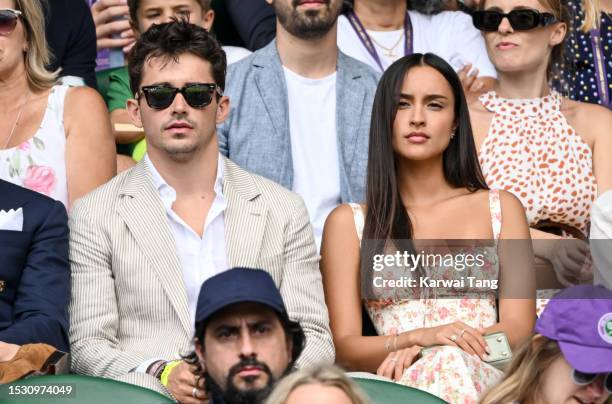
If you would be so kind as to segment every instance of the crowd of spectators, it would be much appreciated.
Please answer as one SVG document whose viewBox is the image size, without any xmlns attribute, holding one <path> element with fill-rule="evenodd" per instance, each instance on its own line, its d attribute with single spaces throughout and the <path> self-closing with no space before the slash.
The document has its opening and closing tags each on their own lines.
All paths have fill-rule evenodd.
<svg viewBox="0 0 612 404">
<path fill-rule="evenodd" d="M 150 389 L 181 403 L 366 403 L 371 401 L 350 378 L 364 374 L 434 395 L 450 403 L 606 403 L 612 393 L 612 39 L 612 1 L 608 0 L 241 0 L 0 0 L 0 384 L 54 371 L 50 363 L 70 357 L 71 373 L 118 380 Z"/>
</svg>

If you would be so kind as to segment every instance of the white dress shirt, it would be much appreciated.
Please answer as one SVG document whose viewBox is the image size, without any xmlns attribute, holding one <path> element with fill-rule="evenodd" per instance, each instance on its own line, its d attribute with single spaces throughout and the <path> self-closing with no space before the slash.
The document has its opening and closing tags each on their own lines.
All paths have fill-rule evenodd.
<svg viewBox="0 0 612 404">
<path fill-rule="evenodd" d="M 224 213 L 227 203 L 222 191 L 223 177 L 223 160 L 220 154 L 218 159 L 216 180 L 214 186 L 215 198 L 207 215 L 202 238 L 178 216 L 171 207 L 176 199 L 176 192 L 160 175 L 149 158 L 145 155 L 145 161 L 151 173 L 155 185 L 166 209 L 167 216 L 174 239 L 183 274 L 192 326 L 195 321 L 195 312 L 200 288 L 204 281 L 217 274 L 228 269 L 225 242 L 225 236 Z"/>
</svg>

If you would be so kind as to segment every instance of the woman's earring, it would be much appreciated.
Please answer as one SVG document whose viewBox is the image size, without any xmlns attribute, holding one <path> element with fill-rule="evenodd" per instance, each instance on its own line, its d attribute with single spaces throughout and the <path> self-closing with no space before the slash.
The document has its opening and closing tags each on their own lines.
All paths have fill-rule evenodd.
<svg viewBox="0 0 612 404">
<path fill-rule="evenodd" d="M 452 141 L 455 136 L 455 131 L 452 131 L 450 135 L 450 138 Z"/>
</svg>

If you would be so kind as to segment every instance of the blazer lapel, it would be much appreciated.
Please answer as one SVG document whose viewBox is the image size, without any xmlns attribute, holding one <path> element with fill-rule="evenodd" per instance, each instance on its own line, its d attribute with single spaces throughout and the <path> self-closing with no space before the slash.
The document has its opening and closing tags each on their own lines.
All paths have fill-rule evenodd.
<svg viewBox="0 0 612 404">
<path fill-rule="evenodd" d="M 163 204 L 154 186 L 145 162 L 141 161 L 132 171 L 121 191 L 122 198 L 118 206 L 118 212 L 144 254 L 149 260 L 181 322 L 186 332 L 191 333 L 191 326 L 186 292 L 183 275 L 175 245 Z"/>
<path fill-rule="evenodd" d="M 365 116 L 371 116 L 363 110 L 366 96 L 366 92 L 361 80 L 361 75 L 351 72 L 347 63 L 348 57 L 339 51 L 338 55 L 336 92 L 337 96 L 336 101 L 336 124 L 339 149 L 341 153 L 340 160 L 345 173 L 348 179 L 350 177 L 351 163 L 354 158 L 361 120 Z"/>
<path fill-rule="evenodd" d="M 263 104 L 275 130 L 271 133 L 253 134 L 266 143 L 256 145 L 256 150 L 266 150 L 265 159 L 275 159 L 275 166 L 281 170 L 280 176 L 282 185 L 291 188 L 293 180 L 293 172 L 291 152 L 288 104 L 288 96 L 285 77 L 276 46 L 275 39 L 253 58 L 252 63 L 256 70 L 255 83 Z"/>
<path fill-rule="evenodd" d="M 267 219 L 267 206 L 260 197 L 260 193 L 255 184 L 250 174 L 240 168 L 224 157 L 224 169 L 223 192 L 228 202 L 225 214 L 226 242 L 226 248 L 228 260 L 230 267 L 247 267 L 256 268 L 258 263 Z"/>
</svg>

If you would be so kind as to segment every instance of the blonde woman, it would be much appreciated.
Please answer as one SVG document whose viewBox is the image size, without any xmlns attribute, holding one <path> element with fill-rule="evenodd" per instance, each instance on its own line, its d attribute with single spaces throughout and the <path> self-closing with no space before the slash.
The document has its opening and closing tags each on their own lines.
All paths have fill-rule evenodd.
<svg viewBox="0 0 612 404">
<path fill-rule="evenodd" d="M 600 286 L 583 285 L 566 289 L 550 301 L 537 322 L 534 335 L 516 354 L 502 382 L 490 390 L 483 398 L 480 404 L 539 404 L 552 403 L 566 404 L 583 403 L 602 404 L 609 398 L 612 390 L 612 292 Z"/>
<path fill-rule="evenodd" d="M 40 0 L 0 0 L 0 178 L 44 194 L 62 202 L 67 208 L 76 199 L 112 178 L 116 171 L 115 150 L 107 111 L 101 98 L 94 90 L 85 87 L 77 88 L 56 85 L 57 72 L 49 72 L 45 68 L 49 61 L 49 54 L 44 33 L 44 21 Z"/>
<path fill-rule="evenodd" d="M 569 96 L 574 100 L 597 104 L 612 109 L 612 0 L 568 0 L 567 3 L 572 15 L 569 34 L 566 49 L 567 67 L 564 71 L 563 77 L 569 87 Z"/>
<path fill-rule="evenodd" d="M 302 369 L 282 379 L 270 396 L 265 404 L 306 404 L 310 403 L 327 404 L 367 404 L 369 401 L 364 393 L 345 374 L 341 369 L 335 366 L 327 365 L 318 366 Z"/>
<path fill-rule="evenodd" d="M 569 20 L 566 8 L 562 0 L 484 0 L 473 15 L 474 25 L 482 31 L 490 58 L 498 73 L 498 82 L 494 90 L 470 101 L 470 115 L 480 163 L 488 186 L 509 191 L 519 198 L 526 211 L 535 255 L 539 259 L 538 288 L 544 289 L 591 281 L 594 274 L 587 264 L 588 246 L 582 241 L 588 234 L 591 207 L 598 197 L 612 188 L 612 139 L 609 129 L 612 125 L 612 112 L 600 106 L 569 100 L 549 87 L 549 81 L 555 72 L 553 68 L 562 57 Z"/>
</svg>

